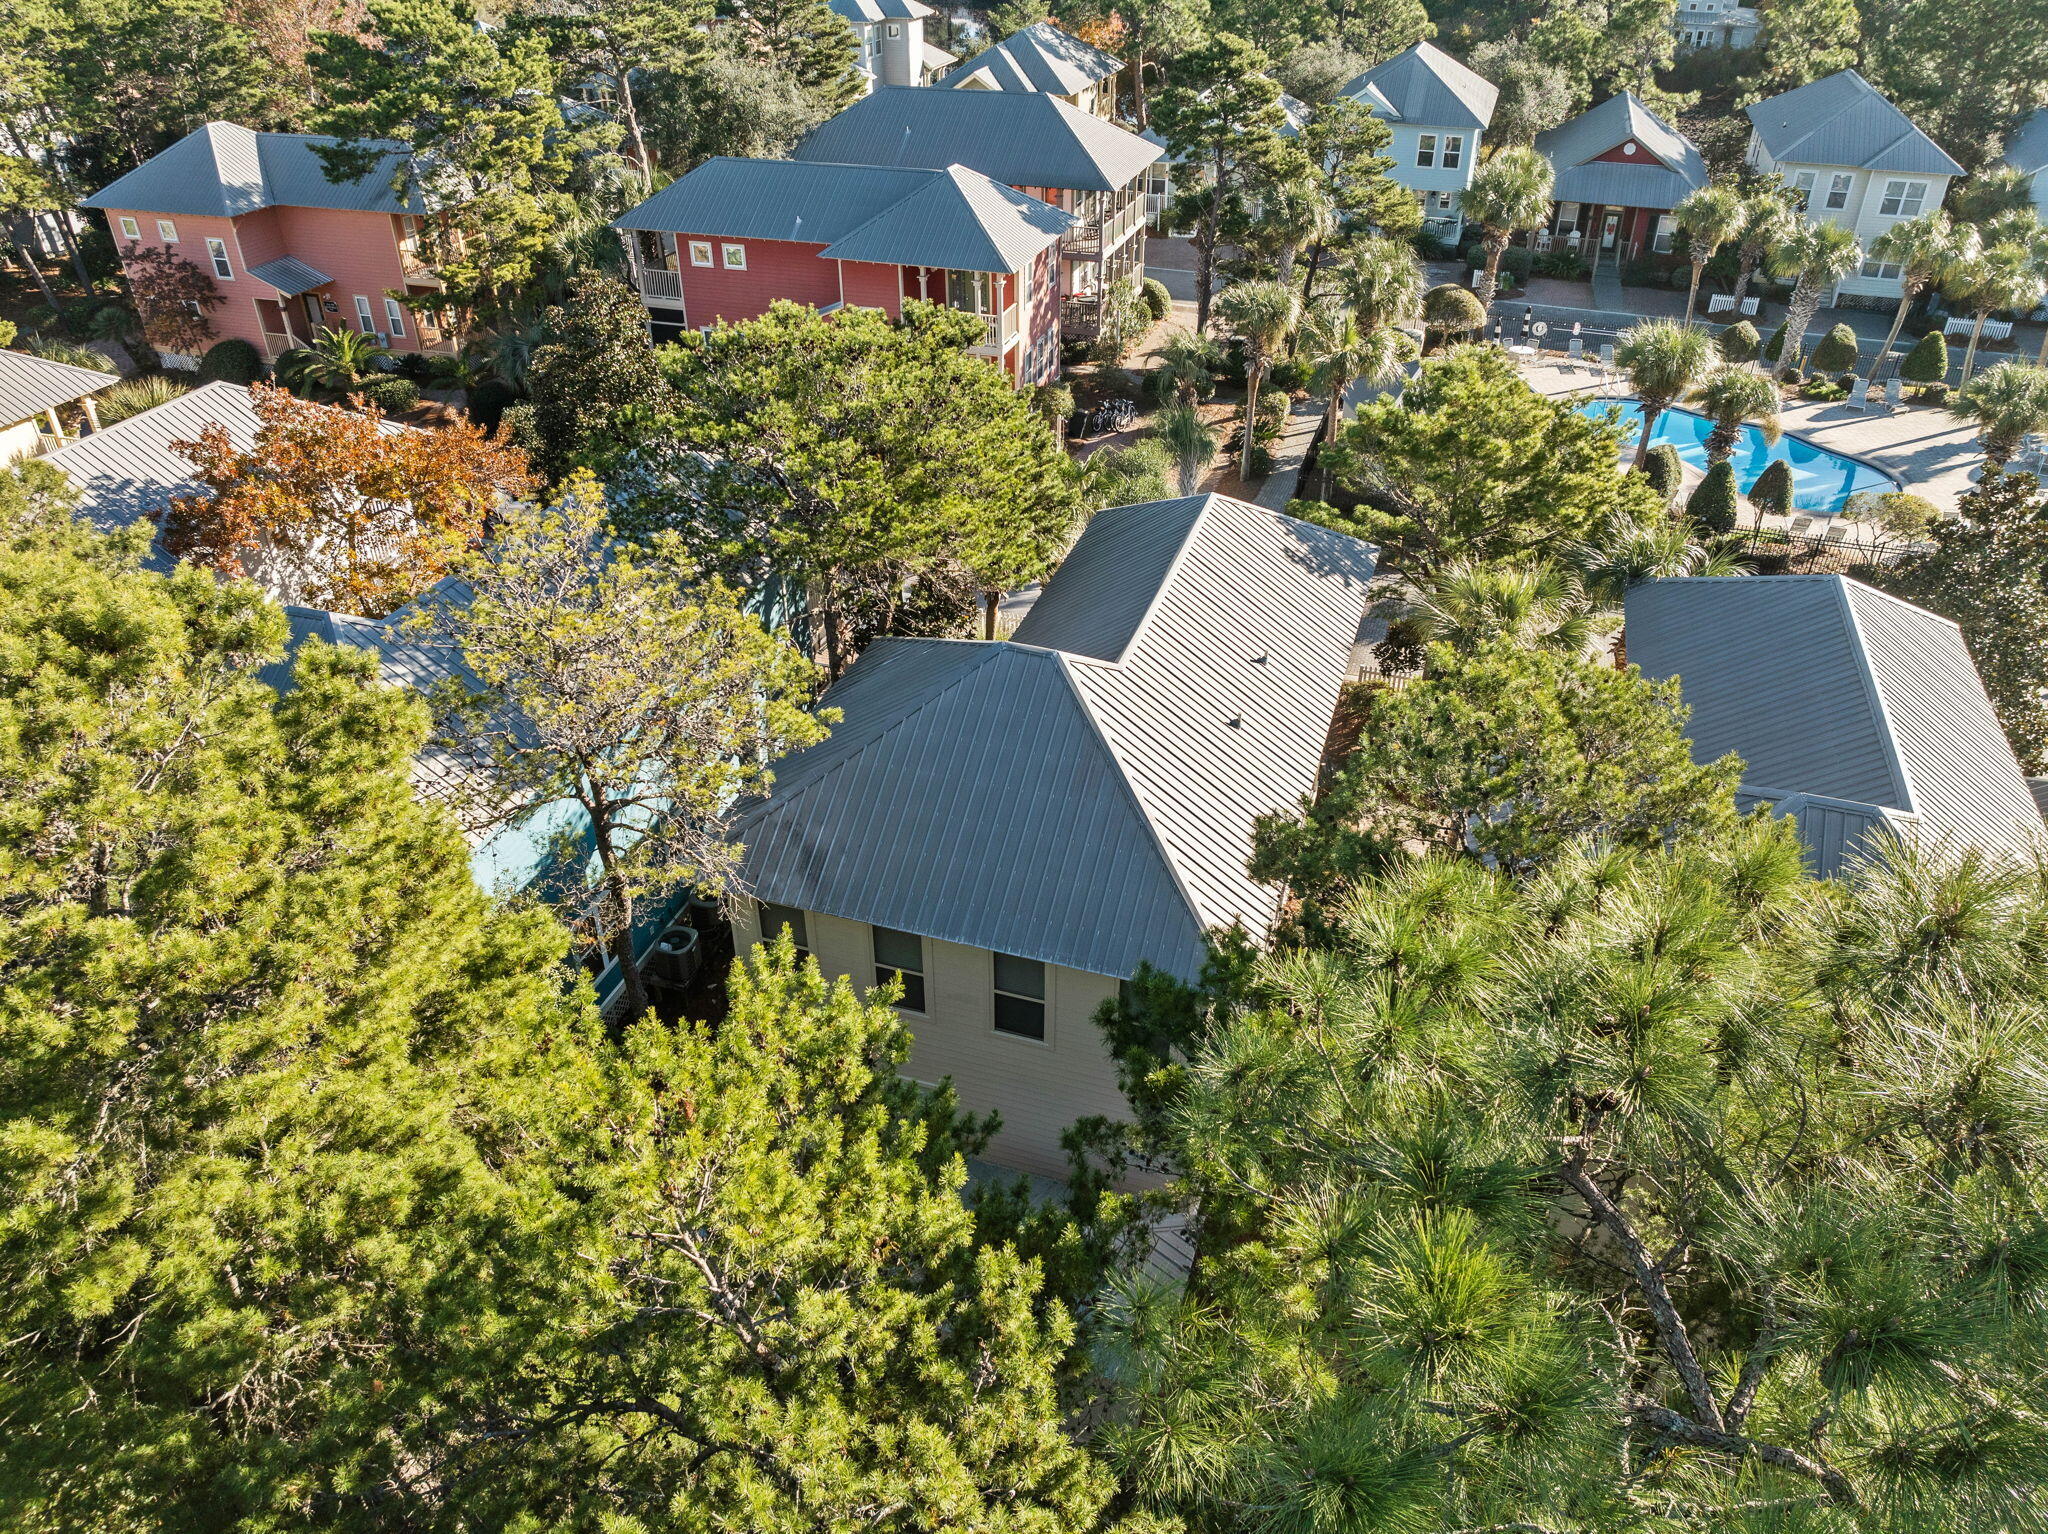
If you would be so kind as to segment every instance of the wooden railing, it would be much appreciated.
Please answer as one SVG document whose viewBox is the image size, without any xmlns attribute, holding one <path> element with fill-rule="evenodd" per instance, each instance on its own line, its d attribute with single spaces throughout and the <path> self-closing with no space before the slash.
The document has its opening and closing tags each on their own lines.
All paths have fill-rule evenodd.
<svg viewBox="0 0 2048 1534">
<path fill-rule="evenodd" d="M 681 298 L 680 272 L 659 268 L 641 268 L 639 274 L 639 290 L 643 297 L 674 300 Z"/>
</svg>

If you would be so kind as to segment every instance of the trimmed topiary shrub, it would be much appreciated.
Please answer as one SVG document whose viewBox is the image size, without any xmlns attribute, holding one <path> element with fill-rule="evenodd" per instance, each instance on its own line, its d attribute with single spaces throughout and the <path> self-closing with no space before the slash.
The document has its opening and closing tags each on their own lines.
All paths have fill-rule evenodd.
<svg viewBox="0 0 2048 1534">
<path fill-rule="evenodd" d="M 1747 491 L 1748 497 L 1760 513 L 1785 515 L 1791 511 L 1794 488 L 1793 478 L 1788 462 L 1774 459 Z"/>
<path fill-rule="evenodd" d="M 1693 526 L 1703 533 L 1717 535 L 1733 532 L 1736 522 L 1737 504 L 1734 472 L 1730 461 L 1723 460 L 1712 465 L 1687 502 L 1686 513 Z"/>
<path fill-rule="evenodd" d="M 1682 461 L 1674 445 L 1666 443 L 1653 446 L 1646 457 L 1642 471 L 1645 479 L 1668 505 L 1674 501 L 1683 483 Z"/>
<path fill-rule="evenodd" d="M 1782 360 L 1786 341 L 1787 323 L 1782 321 L 1771 335 L 1762 352 L 1762 361 L 1776 363 Z"/>
<path fill-rule="evenodd" d="M 1723 358 L 1730 363 L 1745 363 L 1754 360 L 1759 354 L 1761 339 L 1755 326 L 1745 319 L 1726 327 L 1718 336 L 1718 345 Z"/>
<path fill-rule="evenodd" d="M 1152 320 L 1157 321 L 1166 318 L 1171 311 L 1172 297 L 1163 282 L 1155 278 L 1145 278 L 1141 288 L 1142 301 Z"/>
<path fill-rule="evenodd" d="M 1859 341 L 1854 331 L 1844 323 L 1836 323 L 1815 347 L 1809 361 L 1811 368 L 1815 371 L 1828 374 L 1839 373 L 1854 366 L 1859 357 Z"/>
<path fill-rule="evenodd" d="M 1484 329 L 1487 313 L 1475 294 L 1455 283 L 1444 283 L 1431 288 L 1424 295 L 1421 313 L 1425 328 L 1425 352 L 1433 351 L 1447 340 L 1470 335 Z"/>
<path fill-rule="evenodd" d="M 1903 381 L 1924 385 L 1945 381 L 1949 370 L 1948 348 L 1943 334 L 1939 329 L 1927 333 L 1909 352 L 1900 364 L 1899 375 Z"/>
<path fill-rule="evenodd" d="M 388 375 L 365 382 L 358 391 L 371 402 L 388 413 L 403 413 L 416 407 L 420 399 L 420 387 L 411 380 L 397 375 Z"/>
<path fill-rule="evenodd" d="M 201 382 L 221 381 L 248 386 L 261 380 L 266 372 L 261 354 L 253 344 L 241 338 L 230 337 L 219 341 L 207 349 L 199 361 L 197 375 Z"/>
<path fill-rule="evenodd" d="M 1284 426 L 1290 406 L 1289 395 L 1278 389 L 1261 390 L 1255 417 L 1254 430 L 1254 443 L 1267 442 L 1278 436 Z"/>
</svg>

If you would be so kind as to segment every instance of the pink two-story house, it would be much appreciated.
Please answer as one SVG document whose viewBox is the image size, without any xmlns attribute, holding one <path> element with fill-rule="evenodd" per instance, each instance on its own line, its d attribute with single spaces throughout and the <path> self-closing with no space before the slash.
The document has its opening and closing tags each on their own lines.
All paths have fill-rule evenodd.
<svg viewBox="0 0 2048 1534">
<path fill-rule="evenodd" d="M 247 339 L 268 359 L 309 342 L 320 328 L 350 328 L 372 335 L 394 351 L 452 351 L 454 344 L 439 313 L 409 308 L 402 300 L 428 298 L 443 287 L 420 248 L 427 208 L 416 192 L 403 199 L 393 187 L 400 148 L 358 181 L 332 181 L 315 148 L 339 141 L 310 135 L 263 133 L 216 121 L 198 129 L 81 203 L 104 213 L 118 250 L 153 246 L 171 249 L 209 276 L 225 301 L 207 314 L 218 336 Z"/>
<path fill-rule="evenodd" d="M 1019 384 L 1049 381 L 1059 372 L 1060 293 L 1058 251 L 1062 236 L 1077 225 L 1074 216 L 958 164 L 936 169 L 722 158 L 707 161 L 618 220 L 655 339 L 670 339 L 684 329 L 758 317 L 776 300 L 790 300 L 828 311 L 863 305 L 898 317 L 906 300 L 921 300 L 976 314 L 986 322 L 986 339 L 970 350 L 997 363 Z"/>
</svg>

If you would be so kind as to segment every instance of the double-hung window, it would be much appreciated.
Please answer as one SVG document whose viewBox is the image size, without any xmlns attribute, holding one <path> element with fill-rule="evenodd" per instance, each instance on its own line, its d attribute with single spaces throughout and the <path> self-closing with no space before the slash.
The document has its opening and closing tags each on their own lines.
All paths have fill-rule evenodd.
<svg viewBox="0 0 2048 1534">
<path fill-rule="evenodd" d="M 769 902 L 759 902 L 761 942 L 767 943 L 775 941 L 787 929 L 799 960 L 808 957 L 810 953 L 807 930 L 806 914 L 803 910 Z"/>
<path fill-rule="evenodd" d="M 902 993 L 898 1005 L 901 1009 L 923 1013 L 926 1009 L 926 978 L 922 939 L 915 934 L 877 926 L 871 928 L 876 985 L 884 985 L 893 980 L 900 982 Z"/>
<path fill-rule="evenodd" d="M 369 298 L 364 295 L 354 295 L 354 304 L 359 331 L 372 335 L 376 329 L 372 308 Z"/>
<path fill-rule="evenodd" d="M 1046 1038 L 1046 981 L 1044 964 L 1038 961 L 995 952 L 993 959 L 994 1028 L 998 1032 L 1041 1042 Z"/>
<path fill-rule="evenodd" d="M 1445 135 L 1442 141 L 1441 167 L 1448 170 L 1459 169 L 1462 162 L 1463 139 L 1461 135 Z"/>
<path fill-rule="evenodd" d="M 403 338 L 406 334 L 402 306 L 394 297 L 386 296 L 383 301 L 388 333 L 395 338 Z"/>
<path fill-rule="evenodd" d="M 1418 136 L 1417 144 L 1416 165 L 1423 168 L 1435 167 L 1438 145 L 1438 135 L 1431 133 L 1426 133 Z"/>
<path fill-rule="evenodd" d="M 1806 211 L 1815 183 L 1815 172 L 1809 170 L 1796 173 L 1792 185 L 1796 197 L 1797 209 L 1802 212 Z"/>
<path fill-rule="evenodd" d="M 1891 280 L 1899 278 L 1902 273 L 1902 265 L 1874 260 L 1866 260 L 1861 269 L 1862 275 L 1869 278 Z"/>
<path fill-rule="evenodd" d="M 1881 201 L 1880 212 L 1882 216 L 1908 218 L 1918 216 L 1923 209 L 1928 183 L 1895 179 L 1888 181 Z"/>
<path fill-rule="evenodd" d="M 1847 208 L 1853 178 L 1850 173 L 1834 173 L 1831 178 L 1829 189 L 1826 195 L 1824 205 L 1827 210 L 1842 210 Z"/>
<path fill-rule="evenodd" d="M 167 244 L 174 244 L 179 242 L 178 232 L 174 222 L 166 219 L 157 219 L 156 225 L 161 240 Z"/>
<path fill-rule="evenodd" d="M 224 240 L 216 238 L 208 238 L 205 243 L 215 277 L 230 280 L 235 277 Z"/>
</svg>

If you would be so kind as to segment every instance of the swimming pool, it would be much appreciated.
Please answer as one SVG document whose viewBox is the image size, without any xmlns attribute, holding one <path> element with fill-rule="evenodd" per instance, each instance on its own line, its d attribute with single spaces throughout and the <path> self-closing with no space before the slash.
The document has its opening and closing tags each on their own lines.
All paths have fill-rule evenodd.
<svg viewBox="0 0 2048 1534">
<path fill-rule="evenodd" d="M 1731 459 L 1739 489 L 1746 492 L 1772 460 L 1788 461 L 1794 480 L 1793 506 L 1802 513 L 1829 515 L 1839 511 L 1853 495 L 1865 492 L 1884 492 L 1902 488 L 1892 476 L 1864 462 L 1841 455 L 1788 433 L 1775 444 L 1767 444 L 1759 427 L 1744 422 Z M 1653 432 L 1652 445 L 1671 444 L 1685 463 L 1703 472 L 1707 466 L 1706 441 L 1714 423 L 1695 412 L 1674 407 L 1663 412 Z M 1637 400 L 1589 401 L 1579 408 L 1589 418 L 1614 413 L 1626 430 L 1631 447 L 1641 436 L 1641 411 Z"/>
</svg>

